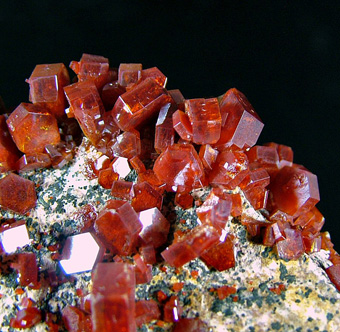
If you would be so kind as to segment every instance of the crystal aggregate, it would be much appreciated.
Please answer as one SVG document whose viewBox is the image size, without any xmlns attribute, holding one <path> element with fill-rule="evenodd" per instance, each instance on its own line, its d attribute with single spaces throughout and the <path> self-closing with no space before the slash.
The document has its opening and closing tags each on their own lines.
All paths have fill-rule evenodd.
<svg viewBox="0 0 340 332">
<path fill-rule="evenodd" d="M 76 151 L 79 130 L 102 155 L 91 163 L 92 177 L 98 179 L 98 184 L 110 191 L 112 197 L 98 213 L 90 204 L 80 208 L 77 217 L 82 220 L 82 232 L 68 237 L 64 243 L 61 254 L 55 256 L 66 276 L 92 270 L 93 289 L 89 297 L 89 305 L 83 307 L 67 306 L 62 313 L 62 324 L 70 331 L 134 331 L 145 323 L 162 318 L 166 322 L 174 323 L 174 331 L 208 331 L 208 326 L 202 320 L 182 317 L 183 310 L 177 296 L 171 296 L 164 301 L 142 300 L 135 303 L 135 284 L 148 283 L 152 278 L 152 265 L 161 262 L 178 268 L 198 257 L 210 268 L 222 271 L 235 267 L 234 235 L 228 232 L 228 225 L 233 217 L 238 219 L 256 241 L 274 248 L 279 258 L 290 260 L 323 249 L 329 252 L 331 265 L 325 272 L 340 291 L 340 261 L 327 232 L 320 232 L 324 222 L 323 216 L 315 206 L 320 201 L 317 177 L 304 167 L 293 163 L 293 152 L 290 147 L 272 142 L 261 146 L 256 143 L 264 125 L 245 95 L 233 87 L 220 98 L 185 99 L 179 90 L 166 90 L 167 77 L 156 67 L 143 69 L 141 64 L 121 63 L 118 69 L 109 67 L 108 58 L 84 53 L 79 62 L 73 60 L 69 66 L 77 75 L 77 81 L 71 85 L 66 67 L 62 64 L 37 65 L 27 82 L 30 88 L 29 99 L 31 103 L 21 103 L 10 115 L 0 115 L 0 171 L 4 174 L 0 181 L 0 206 L 21 215 L 29 214 L 36 204 L 37 196 L 34 183 L 16 174 L 46 167 L 60 168 L 71 161 Z M 175 234 L 171 244 L 171 223 L 165 215 L 166 208 L 163 204 L 165 193 L 174 193 L 173 204 L 184 211 L 197 205 L 198 226 L 185 233 Z M 2 255 L 12 254 L 30 243 L 25 222 L 15 221 L 1 224 L 0 239 Z M 39 287 L 42 278 L 34 253 L 18 253 L 12 267 L 19 272 L 21 287 Z M 59 325 L 49 321 L 50 313 L 43 314 L 32 303 L 32 307 L 20 309 L 11 322 L 13 328 L 24 328 L 34 326 L 44 318 L 51 329 Z M 245 214 L 241 205 L 245 202 L 262 215 L 265 221 L 254 220 Z M 204 187 L 209 193 L 204 202 L 195 201 L 193 192 Z M 137 181 L 126 180 L 132 169 L 137 173 Z M 50 281 L 56 273 L 50 271 Z"/>
</svg>

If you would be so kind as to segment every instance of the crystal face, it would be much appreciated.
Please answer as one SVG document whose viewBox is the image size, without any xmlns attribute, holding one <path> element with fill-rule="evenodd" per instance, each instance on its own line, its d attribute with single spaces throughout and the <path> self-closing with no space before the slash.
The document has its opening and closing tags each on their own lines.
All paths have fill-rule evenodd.
<svg viewBox="0 0 340 332">
<path fill-rule="evenodd" d="M 63 91 L 63 87 L 70 84 L 70 80 L 68 72 L 63 63 L 56 63 L 54 64 L 42 64 L 35 67 L 30 77 L 27 81 L 30 87 L 29 96 L 29 100 L 34 104 L 40 105 L 46 108 L 57 118 L 65 117 L 66 98 Z"/>
<path fill-rule="evenodd" d="M 20 214 L 24 214 L 30 210 L 35 207 L 37 198 L 34 183 L 31 181 L 23 178 L 13 173 L 10 173 L 5 177 L 0 180 L 0 204 L 2 208 L 11 210 L 15 212 Z"/>
<path fill-rule="evenodd" d="M 96 262 L 100 261 L 103 255 L 103 249 L 101 246 L 91 233 L 84 233 L 68 237 L 65 243 L 62 254 L 63 259 L 60 260 L 60 264 L 66 274 L 78 273 L 80 272 L 92 270 L 93 267 Z"/>
<path fill-rule="evenodd" d="M 2 249 L 5 253 L 11 253 L 15 252 L 18 248 L 22 248 L 26 245 L 30 244 L 30 240 L 25 221 L 17 221 L 9 225 L 3 225 L 0 229 L 0 241 Z"/>
<path fill-rule="evenodd" d="M 7 120 L 7 124 L 11 135 L 16 145 L 21 152 L 26 153 L 40 153 L 44 151 L 45 145 L 50 144 L 57 144 L 60 140 L 60 136 L 56 118 L 40 106 L 27 103 L 21 103 L 11 114 Z"/>
<path fill-rule="evenodd" d="M 95 269 L 92 276 L 93 286 L 91 301 L 92 320 L 94 332 L 110 331 L 125 332 L 136 332 L 135 313 L 135 273 L 132 265 L 125 263 L 99 263 Z"/>
</svg>

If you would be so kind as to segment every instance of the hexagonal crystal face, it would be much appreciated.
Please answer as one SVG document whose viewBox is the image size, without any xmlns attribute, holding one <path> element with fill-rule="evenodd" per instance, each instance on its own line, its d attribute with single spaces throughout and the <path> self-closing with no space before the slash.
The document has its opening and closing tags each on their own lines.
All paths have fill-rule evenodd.
<svg viewBox="0 0 340 332">
<path fill-rule="evenodd" d="M 21 248 L 30 243 L 30 241 L 27 229 L 25 223 L 21 221 L 22 222 L 17 222 L 18 226 L 14 226 L 14 224 L 12 224 L 9 228 L 5 230 L 0 233 L 0 239 L 1 245 L 4 251 L 9 254 L 14 252 L 19 248 Z"/>
<path fill-rule="evenodd" d="M 101 254 L 102 250 L 100 246 L 91 233 L 86 233 L 70 236 L 66 241 L 63 251 L 62 255 L 65 259 L 60 260 L 60 264 L 66 274 L 77 273 L 92 270 L 94 265 Z"/>
</svg>

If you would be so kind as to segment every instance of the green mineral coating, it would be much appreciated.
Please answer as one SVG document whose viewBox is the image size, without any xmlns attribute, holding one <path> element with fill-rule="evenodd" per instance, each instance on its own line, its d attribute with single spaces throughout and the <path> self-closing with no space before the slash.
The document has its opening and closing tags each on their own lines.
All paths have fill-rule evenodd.
<svg viewBox="0 0 340 332">
<path fill-rule="evenodd" d="M 217 312 L 221 312 L 222 311 L 223 303 L 224 303 L 223 301 L 219 299 L 215 299 L 213 302 L 213 303 L 210 309 L 211 311 L 217 313 Z"/>
<path fill-rule="evenodd" d="M 282 325 L 281 326 L 280 322 L 275 322 L 271 324 L 271 326 L 273 330 L 277 330 L 281 329 Z"/>
<path fill-rule="evenodd" d="M 313 321 L 313 319 L 314 318 L 310 317 L 307 319 L 309 322 Z"/>
<path fill-rule="evenodd" d="M 326 316 L 328 321 L 332 320 L 333 318 L 333 314 L 331 313 L 327 313 L 327 315 Z"/>
<path fill-rule="evenodd" d="M 279 266 L 280 274 L 280 279 L 283 280 L 285 279 L 288 273 L 286 266 L 284 264 L 280 263 L 280 268 Z"/>
<path fill-rule="evenodd" d="M 298 327 L 296 330 L 296 332 L 301 332 L 302 331 L 302 327 Z"/>
</svg>

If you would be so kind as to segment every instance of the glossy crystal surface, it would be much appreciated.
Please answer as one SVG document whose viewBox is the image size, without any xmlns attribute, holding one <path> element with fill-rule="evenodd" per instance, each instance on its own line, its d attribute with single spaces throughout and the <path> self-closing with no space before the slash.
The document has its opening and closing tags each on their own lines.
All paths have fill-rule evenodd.
<svg viewBox="0 0 340 332">
<path fill-rule="evenodd" d="M 91 271 L 96 262 L 100 261 L 102 258 L 104 253 L 104 249 L 101 244 L 90 232 L 75 235 L 68 237 L 65 243 L 62 254 L 62 259 L 60 260 L 60 264 L 66 274 L 71 274 L 87 271 Z"/>
<path fill-rule="evenodd" d="M 123 130 L 127 131 L 137 127 L 147 121 L 151 117 L 158 112 L 160 108 L 171 101 L 171 97 L 167 93 L 165 89 L 159 85 L 156 81 L 151 78 L 148 78 L 129 91 L 121 95 L 118 99 L 112 111 L 112 114 L 118 126 Z"/>
<path fill-rule="evenodd" d="M 113 263 L 99 263 L 95 269 L 92 276 L 93 288 L 91 298 L 92 320 L 94 332 L 112 331 L 121 332 L 136 332 L 135 311 L 135 272 L 132 265 L 125 263 Z"/>
<path fill-rule="evenodd" d="M 70 80 L 68 72 L 63 63 L 56 63 L 54 64 L 42 64 L 35 67 L 30 77 L 27 81 L 30 87 L 29 94 L 29 100 L 34 104 L 38 104 L 49 110 L 56 118 L 61 118 L 65 117 L 66 99 L 64 94 L 63 87 L 70 84 Z"/>
<path fill-rule="evenodd" d="M 43 153 L 46 144 L 57 144 L 60 140 L 60 136 L 56 118 L 40 106 L 27 103 L 21 103 L 11 114 L 7 120 L 7 124 L 11 135 L 18 149 L 24 153 Z"/>
<path fill-rule="evenodd" d="M 26 213 L 36 206 L 36 202 L 37 198 L 35 188 L 35 184 L 31 181 L 23 178 L 13 173 L 11 173 L 6 176 L 0 180 L 0 206 L 4 209 L 8 209 L 20 214 L 24 214 Z"/>
</svg>

